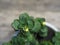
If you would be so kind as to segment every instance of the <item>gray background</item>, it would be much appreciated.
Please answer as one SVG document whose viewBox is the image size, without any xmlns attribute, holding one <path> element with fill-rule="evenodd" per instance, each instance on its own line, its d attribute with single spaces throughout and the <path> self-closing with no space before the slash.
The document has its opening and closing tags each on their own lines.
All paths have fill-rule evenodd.
<svg viewBox="0 0 60 45">
<path fill-rule="evenodd" d="M 18 18 L 19 14 L 24 13 L 22 12 L 26 12 L 30 15 L 36 17 L 42 17 L 46 18 L 46 21 L 52 24 L 58 28 L 59 30 L 60 28 L 60 0 L 0 0 L 0 45 L 1 45 L 2 41 L 3 42 L 9 41 L 9 38 L 10 40 L 14 32 L 13 28 L 11 26 L 12 21 L 17 18 Z"/>
</svg>

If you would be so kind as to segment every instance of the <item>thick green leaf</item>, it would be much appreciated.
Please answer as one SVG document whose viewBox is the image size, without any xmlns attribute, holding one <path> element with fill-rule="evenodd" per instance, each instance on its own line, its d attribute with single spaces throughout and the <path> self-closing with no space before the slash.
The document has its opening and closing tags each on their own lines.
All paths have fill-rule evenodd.
<svg viewBox="0 0 60 45">
<path fill-rule="evenodd" d="M 48 35 L 48 31 L 47 27 L 44 27 L 44 28 L 40 30 L 39 35 L 43 37 L 46 37 Z"/>
<path fill-rule="evenodd" d="M 23 24 L 26 24 L 28 19 L 29 19 L 29 15 L 26 13 L 22 13 L 24 14 L 20 14 L 19 18 L 19 22 Z"/>
<path fill-rule="evenodd" d="M 44 45 L 52 45 L 54 44 L 49 41 L 41 41 L 41 43 L 39 44 Z"/>
<path fill-rule="evenodd" d="M 34 32 L 38 33 L 41 28 L 41 25 L 39 21 L 35 21 L 34 24 L 34 26 L 31 31 Z"/>
<path fill-rule="evenodd" d="M 16 30 L 18 30 L 19 22 L 18 18 L 17 20 L 16 18 L 12 24 L 12 27 Z"/>
<path fill-rule="evenodd" d="M 56 41 L 54 45 L 60 45 L 60 41 Z"/>
<path fill-rule="evenodd" d="M 33 28 L 33 21 L 29 20 L 27 21 L 28 25 L 28 28 L 31 29 Z"/>
<path fill-rule="evenodd" d="M 60 32 L 56 32 L 55 35 L 56 38 L 60 39 Z"/>
<path fill-rule="evenodd" d="M 36 18 L 36 21 L 37 19 L 40 23 L 45 22 L 45 19 L 43 18 Z"/>
<path fill-rule="evenodd" d="M 54 45 L 60 45 L 60 32 L 55 32 L 55 35 L 52 40 L 54 43 Z"/>
</svg>

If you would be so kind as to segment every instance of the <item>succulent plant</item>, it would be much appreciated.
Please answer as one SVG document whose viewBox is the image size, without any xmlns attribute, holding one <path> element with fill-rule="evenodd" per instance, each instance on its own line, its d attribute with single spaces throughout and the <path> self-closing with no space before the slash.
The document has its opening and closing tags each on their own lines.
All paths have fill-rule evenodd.
<svg viewBox="0 0 60 45">
<path fill-rule="evenodd" d="M 19 34 L 15 37 L 12 37 L 11 41 L 6 43 L 3 43 L 3 45 L 60 45 L 60 32 L 55 32 L 55 36 L 51 38 L 53 39 L 50 40 L 44 40 L 43 38 L 42 42 L 41 40 L 37 40 L 37 36 L 44 38 L 47 37 L 48 35 L 48 29 L 45 24 L 45 20 L 46 19 L 42 18 L 37 17 L 39 18 L 35 18 L 31 16 L 30 16 L 26 13 L 22 13 L 24 14 L 20 14 L 19 18 L 14 20 L 12 23 L 12 27 L 13 27 L 15 31 L 19 31 L 20 30 Z M 51 40 L 52 40 L 52 41 L 51 42 Z"/>
</svg>

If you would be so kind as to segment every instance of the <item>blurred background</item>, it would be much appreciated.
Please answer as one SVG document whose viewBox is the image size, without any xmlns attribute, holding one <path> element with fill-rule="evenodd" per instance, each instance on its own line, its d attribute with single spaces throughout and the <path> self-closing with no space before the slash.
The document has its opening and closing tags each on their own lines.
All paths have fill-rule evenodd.
<svg viewBox="0 0 60 45">
<path fill-rule="evenodd" d="M 9 41 L 9 38 L 10 40 L 14 32 L 13 28 L 11 26 L 12 21 L 17 18 L 18 18 L 19 14 L 26 12 L 30 15 L 36 17 L 43 17 L 47 20 L 46 21 L 52 24 L 58 28 L 59 30 L 60 28 L 60 0 L 0 0 L 0 45 L 3 43 L 1 42 Z"/>
</svg>

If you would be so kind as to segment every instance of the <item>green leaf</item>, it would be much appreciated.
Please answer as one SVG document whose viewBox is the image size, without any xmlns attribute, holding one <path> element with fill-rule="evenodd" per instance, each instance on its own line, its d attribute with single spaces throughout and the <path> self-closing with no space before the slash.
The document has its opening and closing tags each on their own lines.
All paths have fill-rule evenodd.
<svg viewBox="0 0 60 45">
<path fill-rule="evenodd" d="M 41 27 L 41 25 L 39 21 L 35 21 L 34 24 L 34 26 L 31 31 L 34 32 L 38 33 L 40 31 Z"/>
<path fill-rule="evenodd" d="M 46 37 L 48 35 L 48 31 L 47 27 L 44 27 L 44 28 L 40 30 L 39 35 L 42 37 Z"/>
<path fill-rule="evenodd" d="M 49 41 L 41 41 L 41 43 L 39 44 L 44 45 L 52 45 L 54 44 Z"/>
<path fill-rule="evenodd" d="M 60 39 L 60 32 L 56 32 L 55 35 L 56 38 Z"/>
<path fill-rule="evenodd" d="M 26 24 L 28 19 L 29 19 L 29 15 L 26 13 L 22 13 L 24 14 L 20 14 L 19 18 L 19 22 L 23 23 L 21 24 Z"/>
<path fill-rule="evenodd" d="M 26 13 L 22 13 L 24 14 L 20 14 L 19 19 L 19 28 L 24 28 L 27 24 L 27 20 L 29 19 L 29 15 Z"/>
<path fill-rule="evenodd" d="M 40 23 L 45 22 L 45 19 L 43 18 L 36 18 L 36 21 L 37 19 Z"/>
<path fill-rule="evenodd" d="M 25 45 L 25 41 L 26 39 L 22 37 L 19 37 L 18 40 L 20 41 L 18 41 L 20 45 Z"/>
<path fill-rule="evenodd" d="M 12 24 L 12 27 L 16 30 L 18 30 L 19 22 L 18 18 L 17 20 L 16 18 Z"/>
<path fill-rule="evenodd" d="M 60 45 L 60 41 L 56 41 L 54 45 Z"/>
<path fill-rule="evenodd" d="M 60 32 L 55 32 L 55 35 L 52 39 L 53 42 L 60 41 Z"/>
<path fill-rule="evenodd" d="M 60 45 L 60 32 L 55 32 L 55 35 L 52 40 L 54 43 L 54 45 Z"/>
<path fill-rule="evenodd" d="M 30 20 L 27 21 L 28 25 L 28 28 L 31 29 L 33 28 L 33 22 Z"/>
<path fill-rule="evenodd" d="M 30 45 L 30 43 L 27 39 L 25 42 L 25 45 Z"/>
<path fill-rule="evenodd" d="M 17 38 L 18 37 L 15 38 L 14 36 L 11 41 L 12 45 L 18 45 Z"/>
<path fill-rule="evenodd" d="M 31 42 L 31 45 L 40 45 L 38 41 L 36 40 L 33 42 Z"/>
<path fill-rule="evenodd" d="M 4 43 L 1 45 L 13 45 L 9 42 L 8 43 Z"/>
</svg>

